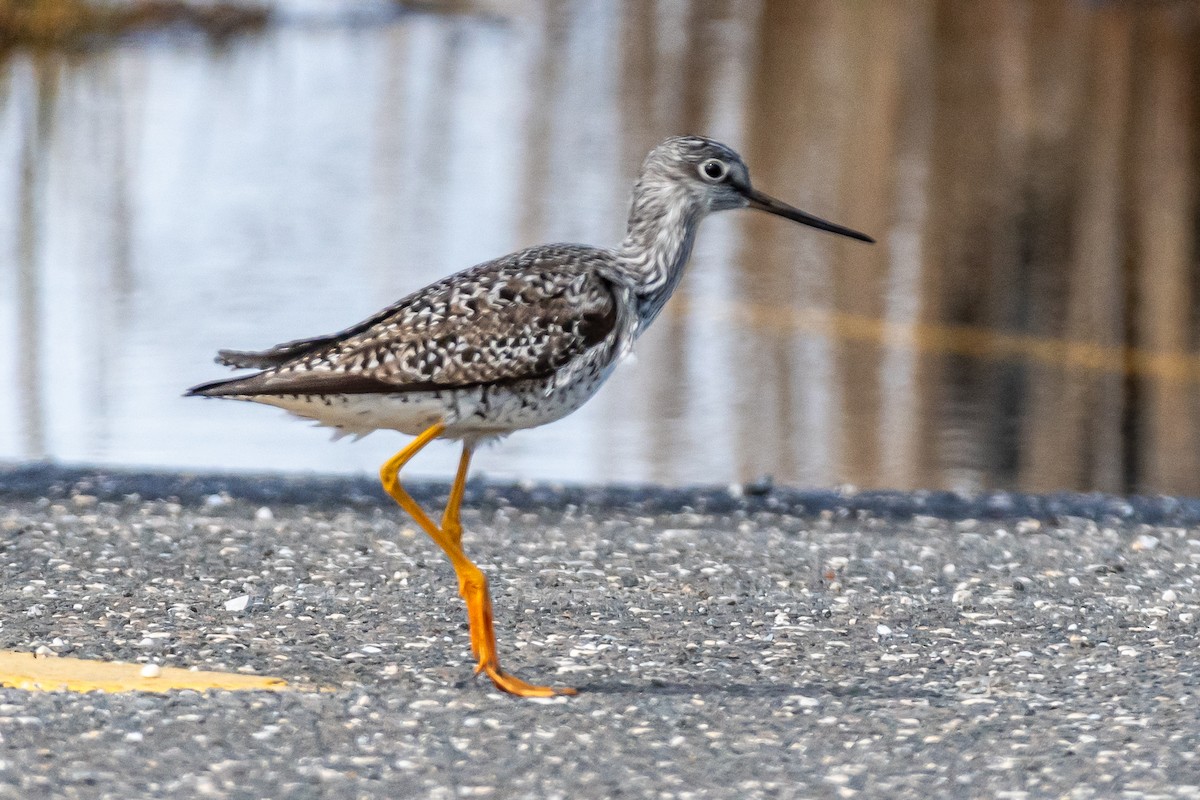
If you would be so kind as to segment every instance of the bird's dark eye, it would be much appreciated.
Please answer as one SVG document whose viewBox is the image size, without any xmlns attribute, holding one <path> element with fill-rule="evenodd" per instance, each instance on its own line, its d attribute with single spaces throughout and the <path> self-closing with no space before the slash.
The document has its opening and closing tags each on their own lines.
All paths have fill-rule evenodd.
<svg viewBox="0 0 1200 800">
<path fill-rule="evenodd" d="M 703 162 L 700 166 L 700 172 L 706 178 L 712 181 L 719 181 L 725 178 L 728 173 L 728 168 L 725 163 L 717 159 L 710 159 Z"/>
</svg>

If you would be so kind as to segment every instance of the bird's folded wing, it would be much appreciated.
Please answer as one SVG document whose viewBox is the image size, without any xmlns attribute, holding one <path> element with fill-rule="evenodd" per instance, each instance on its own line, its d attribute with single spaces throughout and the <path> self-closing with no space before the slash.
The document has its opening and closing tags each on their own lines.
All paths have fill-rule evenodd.
<svg viewBox="0 0 1200 800">
<path fill-rule="evenodd" d="M 548 377 L 609 337 L 617 322 L 617 304 L 607 283 L 593 273 L 575 270 L 545 270 L 532 275 L 525 268 L 480 268 L 431 285 L 363 323 L 338 334 L 284 344 L 260 353 L 224 353 L 224 360 L 235 366 L 270 366 L 259 374 L 198 386 L 192 393 L 210 395 L 337 394 L 439 390 Z"/>
</svg>

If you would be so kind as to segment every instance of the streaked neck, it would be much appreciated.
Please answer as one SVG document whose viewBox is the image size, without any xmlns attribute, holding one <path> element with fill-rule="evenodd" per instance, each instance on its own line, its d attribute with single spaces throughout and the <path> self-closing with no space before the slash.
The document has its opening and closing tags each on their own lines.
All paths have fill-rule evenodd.
<svg viewBox="0 0 1200 800">
<path fill-rule="evenodd" d="M 655 319 L 681 280 L 703 214 L 699 206 L 682 187 L 668 183 L 648 181 L 644 178 L 635 186 L 626 236 L 617 252 L 622 278 L 630 284 L 636 297 L 639 333 Z"/>
</svg>

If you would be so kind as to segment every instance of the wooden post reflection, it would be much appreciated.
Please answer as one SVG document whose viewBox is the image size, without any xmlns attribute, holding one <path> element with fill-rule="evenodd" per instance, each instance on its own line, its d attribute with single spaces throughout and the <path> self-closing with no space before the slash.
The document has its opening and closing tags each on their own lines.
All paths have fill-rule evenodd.
<svg viewBox="0 0 1200 800">
<path fill-rule="evenodd" d="M 1122 6 L 1112 6 L 1097 12 L 1092 18 L 1090 47 L 1085 50 L 1091 75 L 1084 88 L 1086 100 L 1081 109 L 1084 119 L 1080 129 L 1079 177 L 1075 185 L 1070 233 L 1072 242 L 1067 269 L 1067 290 L 1064 337 L 1115 347 L 1124 343 L 1125 313 L 1125 247 L 1122 211 L 1123 197 L 1122 166 L 1130 99 L 1130 16 Z M 1124 441 L 1122 427 L 1125 404 L 1123 376 L 1070 369 L 1052 381 L 1059 386 L 1043 407 L 1039 427 L 1028 430 L 1029 462 L 1028 481 L 1034 485 L 1070 488 L 1088 487 L 1119 492 L 1124 487 Z"/>
<path fill-rule="evenodd" d="M 935 25 L 937 116 L 932 137 L 930 199 L 921 306 L 925 322 L 978 325 L 1003 330 L 1019 326 L 1023 289 L 1020 272 L 1018 225 L 1024 169 L 1028 108 L 1025 56 L 1022 43 L 1026 24 L 1023 5 L 1004 2 L 970 3 L 939 2 Z M 918 461 L 933 471 L 928 482 L 967 488 L 986 486 L 1004 466 L 1005 426 L 1011 415 L 1012 365 L 954 356 L 922 359 L 918 388 L 923 451 Z"/>
<path fill-rule="evenodd" d="M 1135 124 L 1131 134 L 1131 247 L 1138 266 L 1134 276 L 1134 329 L 1138 346 L 1155 352 L 1184 353 L 1191 344 L 1190 325 L 1194 289 L 1191 285 L 1196 211 L 1196 180 L 1191 156 L 1198 143 L 1195 135 L 1194 52 L 1196 23 L 1167 6 L 1151 8 L 1138 27 L 1137 45 L 1139 60 L 1134 99 Z M 1196 492 L 1197 459 L 1194 408 L 1196 388 L 1193 384 L 1147 378 L 1139 383 L 1134 463 L 1137 487 L 1159 492 L 1179 493 Z"/>
<path fill-rule="evenodd" d="M 38 459 L 48 456 L 47 437 L 46 398 L 43 369 L 44 341 L 40 252 L 40 236 L 44 218 L 43 205 L 44 172 L 52 131 L 59 80 L 58 57 L 39 52 L 30 57 L 36 84 L 32 119 L 25 129 L 20 151 L 20 161 L 17 234 L 18 374 L 16 382 L 21 413 L 19 442 L 21 458 Z"/>
</svg>

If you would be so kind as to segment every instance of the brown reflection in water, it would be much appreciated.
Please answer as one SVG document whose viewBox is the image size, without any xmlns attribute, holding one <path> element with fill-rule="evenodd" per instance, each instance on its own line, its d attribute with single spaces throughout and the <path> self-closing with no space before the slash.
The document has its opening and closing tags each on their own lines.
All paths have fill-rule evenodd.
<svg viewBox="0 0 1200 800">
<path fill-rule="evenodd" d="M 71 57 L 50 50 L 30 54 L 26 63 L 33 76 L 33 110 L 20 136 L 20 162 L 15 184 L 17 199 L 16 285 L 19 433 L 21 458 L 37 459 L 55 456 L 52 445 L 56 411 L 75 405 L 85 407 L 93 425 L 85 431 L 72 431 L 72 443 L 93 452 L 104 452 L 111 436 L 113 383 L 134 288 L 132 231 L 133 225 L 129 181 L 129 138 L 124 116 L 129 111 L 117 65 L 105 54 L 98 54 L 82 78 L 110 102 L 72 107 L 67 115 L 61 101 L 71 76 Z M 83 232 L 73 243 L 83 244 L 87 270 L 69 273 L 54 261 L 68 245 L 53 241 L 47 232 L 63 222 Z M 55 212 L 48 175 L 51 170 L 61 171 L 80 207 L 75 213 L 95 203 L 95 213 L 81 213 L 78 220 Z M 60 336 L 70 344 L 71 355 L 61 363 L 51 358 L 50 338 Z M 57 147 L 78 151 L 80 158 L 66 163 L 54 161 Z M 85 301 L 80 305 L 61 302 L 72 293 Z M 75 373 L 78 383 L 62 379 L 65 373 Z"/>
<path fill-rule="evenodd" d="M 669 132 L 712 132 L 714 107 L 720 100 L 719 78 L 734 80 L 736 73 L 724 70 L 731 52 L 724 37 L 730 29 L 743 24 L 736 16 L 747 11 L 747 4 L 733 0 L 706 0 L 694 3 L 674 5 L 636 2 L 625 3 L 621 26 L 621 50 L 620 111 L 625 124 L 620 159 L 628 166 L 621 173 L 632 175 L 647 151 Z M 653 462 L 653 479 L 667 481 L 691 455 L 678 447 L 693 399 L 680 388 L 692 386 L 693 376 L 689 373 L 688 354 L 697 337 L 696 320 L 688 314 L 669 313 L 657 320 L 654 341 L 639 349 L 638 357 L 652 378 L 644 390 L 644 411 L 636 420 L 647 458 Z M 621 209 L 625 207 L 628 183 L 622 187 Z"/>
<path fill-rule="evenodd" d="M 1073 288 L 1065 265 L 1072 264 L 1077 199 L 1075 153 L 1068 154 L 1067 147 L 1078 148 L 1089 124 L 1085 114 L 1088 106 L 1092 16 L 1069 4 L 1036 10 L 1032 25 L 1048 34 L 1035 38 L 1027 58 L 1042 66 L 1033 83 L 1031 104 L 1034 123 L 1028 155 L 1029 196 L 1025 210 L 1028 243 L 1027 292 L 1025 329 L 1036 335 L 1052 338 L 1071 335 L 1064 310 Z M 1019 431 L 1018 448 L 1024 459 L 1018 480 L 1024 485 L 1073 485 L 1084 478 L 1079 469 L 1079 454 L 1075 442 L 1063 440 L 1080 436 L 1078 404 L 1065 403 L 1069 384 L 1077 384 L 1089 374 L 1034 364 L 1028 368 L 1024 427 Z"/>
<path fill-rule="evenodd" d="M 42 458 L 47 454 L 45 406 L 46 398 L 42 369 L 43 320 L 42 315 L 43 287 L 40 273 L 39 254 L 40 245 L 39 230 L 42 214 L 39 205 L 60 78 L 57 58 L 41 54 L 31 59 L 36 85 L 32 114 L 21 137 L 17 208 L 18 212 L 16 252 L 17 264 L 17 382 L 21 415 L 20 442 L 23 457 Z"/>
<path fill-rule="evenodd" d="M 1166 6 L 1150 9 L 1135 30 L 1135 40 L 1147 53 L 1135 70 L 1134 117 L 1130 153 L 1132 255 L 1143 267 L 1137 270 L 1130 289 L 1135 298 L 1133 328 L 1138 343 L 1157 352 L 1184 352 L 1193 344 L 1192 334 L 1197 233 L 1197 166 L 1200 154 L 1196 133 L 1200 128 L 1200 110 L 1194 93 L 1200 78 L 1196 53 L 1200 43 L 1194 21 L 1190 39 L 1179 35 L 1175 12 Z M 1133 470 L 1142 484 L 1167 492 L 1196 492 L 1198 451 L 1195 384 L 1163 381 L 1138 381 L 1136 436 L 1141 440 Z"/>
<path fill-rule="evenodd" d="M 827 206 L 803 195 L 803 187 L 821 187 L 837 183 L 825 168 L 839 163 L 828 148 L 836 144 L 827 133 L 812 128 L 827 118 L 805 112 L 816 104 L 827 104 L 838 92 L 828 92 L 816 79 L 827 52 L 815 44 L 822 41 L 836 4 L 801 4 L 766 2 L 760 21 L 751 87 L 747 100 L 747 130 L 742 150 L 760 187 L 804 209 L 823 209 Z M 827 402 L 805 402 L 804 387 L 796 385 L 794 364 L 804 365 L 802 380 L 816 381 L 821 394 L 828 394 L 828 343 L 785 337 L 767 337 L 743 340 L 739 335 L 737 371 L 730 384 L 739 387 L 741 412 L 737 420 L 740 470 L 747 474 L 755 468 L 752 458 L 781 444 L 776 467 L 783 474 L 797 474 L 800 470 L 793 444 L 811 438 L 820 458 L 833 458 L 819 436 L 809 436 L 814 425 L 823 429 L 826 420 L 806 418 L 803 407 L 816 408 L 815 414 L 827 415 Z M 775 230 L 787 223 L 749 212 L 741 222 L 746 233 L 736 259 L 738 294 L 755 301 L 769 296 L 784 306 L 828 302 L 828 275 L 799 272 L 795 240 Z M 806 237 L 803 247 L 814 246 Z"/>
<path fill-rule="evenodd" d="M 1068 296 L 1064 335 L 1110 346 L 1123 341 L 1128 322 L 1123 270 L 1127 231 L 1122 221 L 1122 151 L 1130 119 L 1131 20 L 1126 8 L 1111 8 L 1096 14 L 1092 28 L 1093 46 L 1087 49 L 1090 73 L 1084 88 L 1088 99 L 1080 141 L 1081 150 L 1076 189 L 1078 194 L 1069 223 L 1074 241 L 1067 265 Z M 1085 481 L 1105 490 L 1121 487 L 1127 452 L 1121 426 L 1126 412 L 1125 377 L 1112 375 L 1092 376 L 1069 372 L 1062 376 L 1060 402 L 1063 414 L 1045 435 L 1057 448 L 1044 462 L 1054 479 L 1071 483 Z"/>
<path fill-rule="evenodd" d="M 767 189 L 817 213 L 854 225 L 882 227 L 891 197 L 890 168 L 900 144 L 896 140 L 903 93 L 900 86 L 901 51 L 921 24 L 923 5 L 915 2 L 875 6 L 830 2 L 800 4 L 783 1 L 765 3 L 759 30 L 744 149 L 756 175 L 766 175 Z M 870 485 L 879 483 L 882 461 L 879 422 L 883 403 L 879 383 L 883 354 L 876 346 L 850 341 L 837 343 L 771 338 L 753 358 L 761 372 L 748 376 L 747 385 L 761 386 L 771 407 L 764 416 L 778 421 L 780 428 L 761 424 L 759 413 L 749 415 L 742 429 L 748 455 L 778 438 L 790 443 L 784 469 L 797 471 L 818 425 L 836 433 L 825 455 L 838 473 Z M 885 313 L 888 254 L 886 242 L 875 248 L 863 248 L 826 237 L 778 230 L 779 221 L 751 216 L 745 222 L 747 233 L 738 262 L 742 269 L 741 293 L 752 299 L 784 299 L 797 307 L 828 304 L 854 314 L 877 317 Z M 821 418 L 801 423 L 802 406 L 813 404 L 811 390 L 802 384 L 813 381 L 815 370 L 827 378 Z M 816 274 L 801 266 L 817 264 Z"/>
<path fill-rule="evenodd" d="M 853 317 L 1020 332 L 1157 358 L 1183 360 L 1193 341 L 1192 287 L 1195 267 L 1195 148 L 1196 14 L 1173 3 L 1140 8 L 1131 4 L 911 2 L 877 4 L 766 2 L 745 149 L 754 170 L 778 183 L 838 192 L 795 200 L 886 236 L 872 253 L 822 241 L 802 246 L 828 251 L 827 274 L 796 275 L 797 253 L 762 219 L 749 219 L 740 266 L 743 297 L 787 307 L 826 306 Z M 805 356 L 803 336 L 762 340 L 743 381 L 762 388 L 765 418 L 743 425 L 744 454 L 752 454 L 777 437 L 804 444 L 790 387 L 804 380 L 827 380 L 838 409 L 824 420 L 839 434 L 830 451 L 836 477 L 872 485 L 1014 485 L 1024 489 L 1074 488 L 1196 490 L 1195 383 L 1053 364 L 922 353 L 906 379 L 889 359 L 898 349 L 850 338 Z M 902 258 L 908 236 L 920 237 L 918 264 Z M 909 416 L 883 425 L 896 402 L 908 405 Z M 886 396 L 895 380 L 912 390 L 912 399 Z M 888 294 L 897 286 L 917 290 L 911 304 Z M 911 454 L 903 475 L 893 469 L 896 453 Z M 912 172 L 929 176 L 924 193 Z"/>
</svg>

